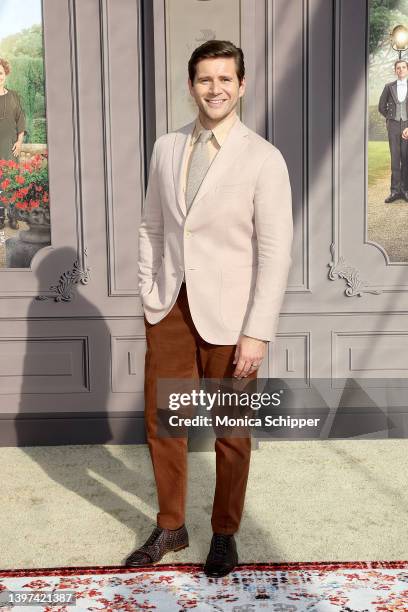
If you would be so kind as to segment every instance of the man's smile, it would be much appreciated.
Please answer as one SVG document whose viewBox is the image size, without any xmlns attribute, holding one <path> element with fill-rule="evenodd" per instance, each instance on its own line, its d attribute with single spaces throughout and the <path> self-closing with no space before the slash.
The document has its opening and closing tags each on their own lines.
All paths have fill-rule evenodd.
<svg viewBox="0 0 408 612">
<path fill-rule="evenodd" d="M 211 106 L 217 107 L 222 106 L 220 105 L 226 101 L 227 100 L 221 99 L 206 99 L 207 104 L 208 104 Z"/>
</svg>

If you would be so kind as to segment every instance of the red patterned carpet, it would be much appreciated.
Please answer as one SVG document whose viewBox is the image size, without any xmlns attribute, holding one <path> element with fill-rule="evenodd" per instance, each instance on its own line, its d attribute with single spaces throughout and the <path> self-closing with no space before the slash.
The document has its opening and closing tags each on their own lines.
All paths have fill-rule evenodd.
<svg viewBox="0 0 408 612">
<path fill-rule="evenodd" d="M 259 564 L 241 565 L 229 576 L 215 580 L 206 578 L 199 565 L 160 565 L 155 567 L 135 569 L 120 567 L 62 568 L 31 570 L 0 570 L 0 610 L 14 612 L 43 612 L 122 611 L 131 612 L 154 610 L 161 612 L 183 612 L 189 610 L 200 612 L 246 612 L 258 610 L 270 610 L 278 612 L 408 612 L 408 561 L 380 562 Z"/>
</svg>

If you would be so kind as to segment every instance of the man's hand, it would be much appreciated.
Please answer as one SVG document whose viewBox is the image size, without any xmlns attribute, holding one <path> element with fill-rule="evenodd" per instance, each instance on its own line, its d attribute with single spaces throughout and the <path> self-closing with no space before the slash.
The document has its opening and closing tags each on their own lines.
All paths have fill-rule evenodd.
<svg viewBox="0 0 408 612">
<path fill-rule="evenodd" d="M 408 128 L 405 128 L 402 133 L 402 138 L 406 140 L 408 139 Z"/>
<path fill-rule="evenodd" d="M 19 157 L 19 156 L 21 152 L 22 144 L 18 139 L 14 144 L 12 148 L 12 152 L 15 157 Z"/>
<path fill-rule="evenodd" d="M 241 335 L 238 341 L 233 362 L 236 366 L 233 376 L 237 378 L 244 378 L 258 369 L 265 355 L 267 342 L 266 341 L 253 338 L 243 335 Z"/>
</svg>

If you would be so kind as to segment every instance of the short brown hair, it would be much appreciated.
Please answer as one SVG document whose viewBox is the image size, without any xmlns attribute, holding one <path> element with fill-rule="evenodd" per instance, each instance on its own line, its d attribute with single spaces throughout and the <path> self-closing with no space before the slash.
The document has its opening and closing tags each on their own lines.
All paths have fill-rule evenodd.
<svg viewBox="0 0 408 612">
<path fill-rule="evenodd" d="M 241 83 L 245 75 L 244 55 L 241 48 L 237 47 L 230 41 L 216 40 L 209 40 L 204 43 L 194 50 L 188 63 L 188 72 L 191 82 L 194 83 L 196 72 L 196 66 L 198 62 L 204 59 L 220 57 L 232 57 L 235 59 L 237 76 L 240 83 Z"/>
<path fill-rule="evenodd" d="M 394 72 L 396 68 L 396 66 L 400 63 L 405 63 L 408 69 L 408 61 L 404 59 L 399 59 L 395 61 L 394 66 Z"/>
<path fill-rule="evenodd" d="M 0 58 L 0 64 L 4 69 L 6 75 L 8 75 L 10 72 L 10 67 L 9 62 L 2 58 Z"/>
</svg>

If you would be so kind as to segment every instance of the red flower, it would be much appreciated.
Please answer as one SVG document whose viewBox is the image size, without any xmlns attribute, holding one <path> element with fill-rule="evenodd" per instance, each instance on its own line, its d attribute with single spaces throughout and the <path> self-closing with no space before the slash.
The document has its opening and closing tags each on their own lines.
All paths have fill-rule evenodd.
<svg viewBox="0 0 408 612">
<path fill-rule="evenodd" d="M 41 156 L 37 155 L 31 160 L 31 166 L 34 168 L 40 168 L 42 163 L 42 161 Z"/>
<path fill-rule="evenodd" d="M 6 205 L 15 206 L 23 210 L 28 210 L 41 207 L 48 208 L 49 204 L 48 181 L 48 175 L 47 164 L 45 156 L 40 154 L 34 156 L 24 164 L 18 164 L 12 160 L 0 160 L 0 205 Z"/>
</svg>

